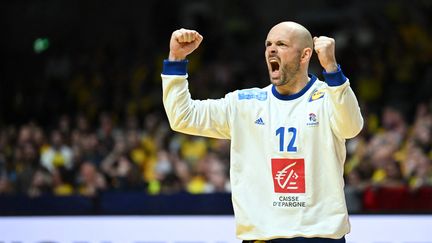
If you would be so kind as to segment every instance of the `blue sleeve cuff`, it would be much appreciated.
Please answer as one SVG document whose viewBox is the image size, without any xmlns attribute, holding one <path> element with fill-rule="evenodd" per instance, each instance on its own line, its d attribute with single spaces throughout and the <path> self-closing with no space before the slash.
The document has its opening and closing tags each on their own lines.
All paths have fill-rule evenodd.
<svg viewBox="0 0 432 243">
<path fill-rule="evenodd" d="M 163 61 L 163 65 L 162 74 L 167 75 L 186 75 L 187 73 L 187 68 L 188 60 L 174 61 L 170 61 L 166 59 L 166 60 Z"/>
<path fill-rule="evenodd" d="M 341 69 L 339 63 L 337 66 L 337 71 L 328 73 L 324 70 L 323 73 L 324 78 L 326 83 L 330 86 L 339 86 L 343 84 L 348 80 L 346 76 L 343 73 Z"/>
</svg>

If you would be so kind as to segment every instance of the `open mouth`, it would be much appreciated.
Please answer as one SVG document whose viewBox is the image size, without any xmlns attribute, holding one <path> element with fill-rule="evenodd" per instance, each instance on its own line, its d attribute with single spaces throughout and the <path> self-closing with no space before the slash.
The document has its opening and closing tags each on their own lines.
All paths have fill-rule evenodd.
<svg viewBox="0 0 432 243">
<path fill-rule="evenodd" d="M 275 59 L 271 59 L 273 60 L 269 60 L 270 65 L 271 67 L 271 71 L 273 72 L 278 71 L 280 66 L 279 62 Z"/>
</svg>

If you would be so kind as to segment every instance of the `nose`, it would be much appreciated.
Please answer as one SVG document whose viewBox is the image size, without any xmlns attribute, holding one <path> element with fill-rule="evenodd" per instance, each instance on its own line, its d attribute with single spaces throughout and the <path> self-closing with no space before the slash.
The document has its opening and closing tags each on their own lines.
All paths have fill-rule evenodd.
<svg viewBox="0 0 432 243">
<path fill-rule="evenodd" d="M 267 48 L 268 52 L 271 54 L 276 54 L 277 52 L 277 50 L 276 45 L 272 44 L 273 45 L 269 45 Z"/>
</svg>

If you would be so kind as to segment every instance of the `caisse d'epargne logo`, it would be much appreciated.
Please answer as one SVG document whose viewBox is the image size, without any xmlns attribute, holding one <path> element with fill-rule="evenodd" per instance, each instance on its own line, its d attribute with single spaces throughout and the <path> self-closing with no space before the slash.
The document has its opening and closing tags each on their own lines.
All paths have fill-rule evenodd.
<svg viewBox="0 0 432 243">
<path fill-rule="evenodd" d="M 273 180 L 274 184 L 274 189 L 276 193 L 305 193 L 305 180 L 304 163 L 304 159 L 291 159 L 279 158 L 275 158 L 271 160 Z"/>
</svg>

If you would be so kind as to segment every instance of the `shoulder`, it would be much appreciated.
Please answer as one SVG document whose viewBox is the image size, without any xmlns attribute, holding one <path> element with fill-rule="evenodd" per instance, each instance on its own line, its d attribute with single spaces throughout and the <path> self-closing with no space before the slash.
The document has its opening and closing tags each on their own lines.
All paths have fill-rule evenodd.
<svg viewBox="0 0 432 243">
<path fill-rule="evenodd" d="M 327 92 L 328 85 L 325 82 L 318 79 L 316 79 L 311 89 L 308 99 L 309 102 L 315 101 L 325 97 Z"/>
</svg>

